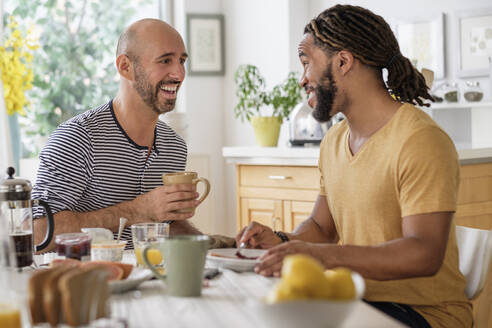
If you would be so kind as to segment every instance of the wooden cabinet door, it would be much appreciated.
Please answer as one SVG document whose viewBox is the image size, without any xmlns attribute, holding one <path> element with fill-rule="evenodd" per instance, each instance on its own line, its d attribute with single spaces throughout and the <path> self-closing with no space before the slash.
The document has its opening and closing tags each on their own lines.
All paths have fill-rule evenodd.
<svg viewBox="0 0 492 328">
<path fill-rule="evenodd" d="M 282 230 L 284 229 L 282 221 L 283 216 L 282 201 L 280 200 L 245 198 L 241 198 L 241 225 L 239 229 L 249 224 L 250 222 L 255 221 L 272 228 L 274 230 Z"/>
<path fill-rule="evenodd" d="M 315 202 L 301 201 L 284 201 L 284 228 L 286 232 L 292 232 L 296 226 L 297 226 L 308 218 L 312 212 Z"/>
</svg>

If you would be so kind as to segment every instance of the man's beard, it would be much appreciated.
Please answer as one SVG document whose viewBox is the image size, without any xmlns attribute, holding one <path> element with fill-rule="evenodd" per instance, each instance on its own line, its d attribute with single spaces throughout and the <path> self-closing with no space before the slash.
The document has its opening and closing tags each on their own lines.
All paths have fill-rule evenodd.
<svg viewBox="0 0 492 328">
<path fill-rule="evenodd" d="M 321 79 L 320 84 L 316 87 L 314 91 L 316 95 L 317 103 L 312 114 L 315 119 L 320 122 L 326 122 L 332 119 L 331 113 L 333 108 L 333 104 L 338 90 L 335 82 L 333 78 L 331 66 L 329 64 L 326 70 Z"/>
<path fill-rule="evenodd" d="M 134 87 L 137 92 L 140 96 L 146 105 L 152 108 L 152 110 L 158 114 L 163 114 L 173 110 L 174 109 L 176 100 L 174 99 L 165 99 L 164 103 L 159 103 L 158 95 L 160 88 L 163 84 L 174 83 L 167 81 L 160 81 L 155 87 L 155 91 L 151 83 L 149 82 L 147 77 L 143 69 L 140 65 L 136 64 L 134 69 L 135 79 L 135 83 Z"/>
</svg>

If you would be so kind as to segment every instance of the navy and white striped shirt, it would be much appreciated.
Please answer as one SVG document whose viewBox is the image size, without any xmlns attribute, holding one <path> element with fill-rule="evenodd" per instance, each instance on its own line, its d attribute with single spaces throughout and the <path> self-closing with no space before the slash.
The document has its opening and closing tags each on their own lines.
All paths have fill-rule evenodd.
<svg viewBox="0 0 492 328">
<path fill-rule="evenodd" d="M 87 212 L 109 207 L 124 201 L 131 200 L 162 185 L 162 174 L 184 170 L 186 165 L 187 147 L 183 139 L 167 125 L 159 120 L 155 129 L 154 143 L 149 156 L 147 147 L 137 145 L 125 132 L 118 122 L 111 102 L 83 113 L 61 124 L 50 137 L 47 144 L 40 154 L 40 165 L 37 175 L 37 179 L 32 192 L 32 198 L 47 201 L 54 213 L 66 210 L 77 212 Z M 38 206 L 33 209 L 34 218 L 45 216 L 43 208 Z M 123 237 L 131 241 L 130 229 L 125 229 Z"/>
</svg>

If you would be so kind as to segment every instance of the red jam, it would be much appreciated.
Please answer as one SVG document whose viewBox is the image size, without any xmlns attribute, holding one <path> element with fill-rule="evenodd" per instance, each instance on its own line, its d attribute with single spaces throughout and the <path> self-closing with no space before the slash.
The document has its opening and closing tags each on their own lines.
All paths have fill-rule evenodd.
<svg viewBox="0 0 492 328">
<path fill-rule="evenodd" d="M 89 235 L 84 233 L 64 233 L 56 236 L 55 241 L 56 246 L 58 255 L 73 259 L 82 260 L 80 261 L 90 260 L 91 239 Z"/>
</svg>

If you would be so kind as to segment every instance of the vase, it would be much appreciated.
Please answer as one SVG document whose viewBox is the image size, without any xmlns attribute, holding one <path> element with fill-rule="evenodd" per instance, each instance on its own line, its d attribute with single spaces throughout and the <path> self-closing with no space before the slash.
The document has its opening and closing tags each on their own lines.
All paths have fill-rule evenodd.
<svg viewBox="0 0 492 328">
<path fill-rule="evenodd" d="M 251 118 L 251 123 L 254 129 L 256 141 L 259 146 L 264 147 L 276 147 L 278 143 L 279 134 L 282 121 L 281 117 L 274 116 L 264 117 L 256 116 Z"/>
</svg>

